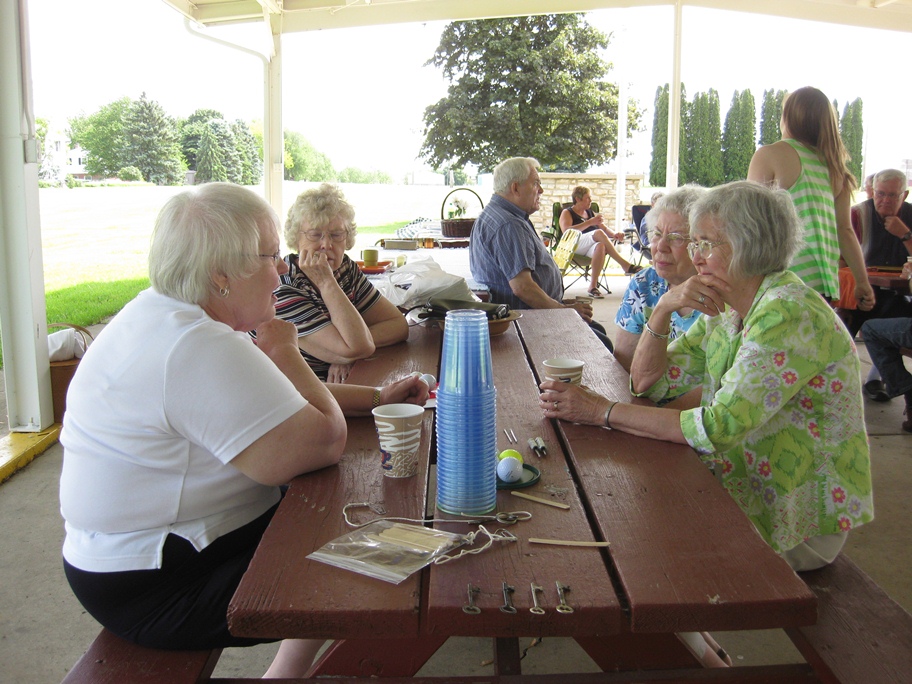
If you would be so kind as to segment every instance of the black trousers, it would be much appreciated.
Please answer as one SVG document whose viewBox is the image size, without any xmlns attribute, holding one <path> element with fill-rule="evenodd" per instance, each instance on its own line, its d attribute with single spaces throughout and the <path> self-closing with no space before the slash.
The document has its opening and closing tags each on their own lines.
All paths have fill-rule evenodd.
<svg viewBox="0 0 912 684">
<path fill-rule="evenodd" d="M 189 541 L 173 534 L 167 537 L 163 551 L 163 561 L 161 569 L 114 572 L 88 572 L 74 567 L 64 560 L 65 574 L 74 593 L 87 611 L 107 629 L 127 640 L 148 647 L 175 650 L 199 650 L 237 646 L 247 646 L 274 641 L 234 637 L 228 632 L 227 619 L 228 605 L 276 508 L 277 504 L 254 521 L 218 539 L 200 552 Z"/>
</svg>

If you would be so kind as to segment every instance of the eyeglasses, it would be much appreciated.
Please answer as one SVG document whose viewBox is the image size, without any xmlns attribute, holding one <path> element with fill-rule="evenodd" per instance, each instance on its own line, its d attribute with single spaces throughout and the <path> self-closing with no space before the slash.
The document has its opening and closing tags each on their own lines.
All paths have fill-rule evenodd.
<svg viewBox="0 0 912 684">
<path fill-rule="evenodd" d="M 710 258 L 712 254 L 712 249 L 718 245 L 727 244 L 725 241 L 711 241 L 703 239 L 704 240 L 692 240 L 688 243 L 687 248 L 689 254 L 692 260 L 699 251 L 704 259 Z"/>
<path fill-rule="evenodd" d="M 878 190 L 874 192 L 874 196 L 879 199 L 883 199 L 886 198 L 890 200 L 894 200 L 902 196 L 903 193 L 886 192 Z"/>
<path fill-rule="evenodd" d="M 347 232 L 341 231 L 326 233 L 319 231 L 306 231 L 302 233 L 306 240 L 315 243 L 323 242 L 327 236 L 335 243 L 343 242 L 347 237 Z"/>
<path fill-rule="evenodd" d="M 664 238 L 668 246 L 672 248 L 677 248 L 689 240 L 689 235 L 672 232 L 666 234 L 659 230 L 655 230 L 650 232 L 650 240 L 651 244 L 655 244 L 660 240 Z"/>
<path fill-rule="evenodd" d="M 279 251 L 278 251 L 273 254 L 257 254 L 256 256 L 261 258 L 265 258 L 272 259 L 275 266 L 282 259 L 281 255 Z"/>
</svg>

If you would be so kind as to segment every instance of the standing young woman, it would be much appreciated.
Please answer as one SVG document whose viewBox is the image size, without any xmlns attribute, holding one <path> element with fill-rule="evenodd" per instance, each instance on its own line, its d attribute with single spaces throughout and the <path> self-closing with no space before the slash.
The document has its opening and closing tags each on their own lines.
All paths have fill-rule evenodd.
<svg viewBox="0 0 912 684">
<path fill-rule="evenodd" d="M 845 165 L 849 156 L 841 140 L 835 111 L 824 92 L 812 87 L 803 87 L 789 94 L 784 101 L 780 129 L 784 139 L 756 150 L 750 164 L 747 179 L 764 183 L 775 182 L 778 187 L 789 192 L 804 227 L 804 244 L 792 261 L 790 267 L 807 285 L 832 302 L 839 297 L 838 260 L 841 252 L 855 279 L 855 294 L 860 310 L 870 310 L 874 305 L 874 292 L 869 283 L 862 252 L 851 226 L 850 209 L 857 181 Z"/>
</svg>

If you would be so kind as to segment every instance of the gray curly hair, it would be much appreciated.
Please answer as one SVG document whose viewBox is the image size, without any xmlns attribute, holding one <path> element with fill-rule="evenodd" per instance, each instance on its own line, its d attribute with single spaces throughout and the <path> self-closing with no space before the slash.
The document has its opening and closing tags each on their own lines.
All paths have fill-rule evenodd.
<svg viewBox="0 0 912 684">
<path fill-rule="evenodd" d="M 729 271 L 733 277 L 749 277 L 768 274 L 786 270 L 802 244 L 799 220 L 792 200 L 788 192 L 771 186 L 751 181 L 735 181 L 709 190 L 691 207 L 689 224 L 694 227 L 705 218 L 711 219 L 724 235 L 733 250 Z"/>
</svg>

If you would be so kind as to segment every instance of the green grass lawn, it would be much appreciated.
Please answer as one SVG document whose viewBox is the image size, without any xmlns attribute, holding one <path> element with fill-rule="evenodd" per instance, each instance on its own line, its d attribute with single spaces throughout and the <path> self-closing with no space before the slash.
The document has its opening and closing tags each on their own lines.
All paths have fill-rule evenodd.
<svg viewBox="0 0 912 684">
<path fill-rule="evenodd" d="M 147 260 L 151 229 L 159 209 L 172 196 L 186 188 L 151 187 L 135 190 L 131 188 L 93 189 L 77 192 L 61 189 L 40 191 L 43 260 L 48 323 L 63 322 L 87 327 L 109 319 L 141 291 L 149 287 Z M 359 259 L 360 249 L 373 244 L 382 237 L 391 235 L 408 221 L 372 226 L 359 227 L 357 243 L 350 256 Z"/>
</svg>

